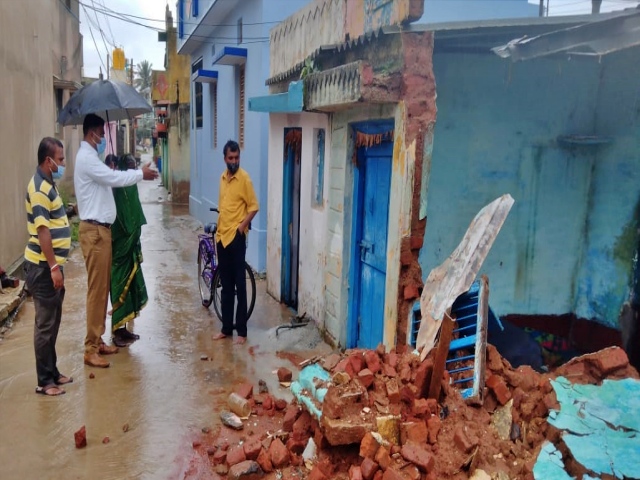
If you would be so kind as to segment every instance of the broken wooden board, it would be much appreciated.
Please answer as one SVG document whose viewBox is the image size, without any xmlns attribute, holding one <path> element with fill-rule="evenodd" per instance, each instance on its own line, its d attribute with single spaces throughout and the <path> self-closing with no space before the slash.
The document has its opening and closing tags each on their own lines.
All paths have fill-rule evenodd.
<svg viewBox="0 0 640 480">
<path fill-rule="evenodd" d="M 509 194 L 505 194 L 483 208 L 472 221 L 463 239 L 447 260 L 430 272 L 421 295 L 420 303 L 421 315 L 421 322 L 417 338 L 416 346 L 423 361 L 433 348 L 445 314 L 450 309 L 457 297 L 469 289 L 476 277 L 515 201 Z"/>
</svg>

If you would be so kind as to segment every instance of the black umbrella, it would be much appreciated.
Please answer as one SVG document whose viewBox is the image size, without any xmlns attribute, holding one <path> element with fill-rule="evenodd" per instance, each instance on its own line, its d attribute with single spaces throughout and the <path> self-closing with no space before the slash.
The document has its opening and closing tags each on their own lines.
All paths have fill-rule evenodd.
<svg viewBox="0 0 640 480">
<path fill-rule="evenodd" d="M 113 121 L 127 119 L 149 112 L 153 110 L 144 97 L 131 86 L 123 82 L 115 80 L 98 80 L 83 87 L 72 96 L 59 114 L 58 121 L 61 125 L 82 125 L 86 114 L 95 114 L 107 121 Z"/>
</svg>

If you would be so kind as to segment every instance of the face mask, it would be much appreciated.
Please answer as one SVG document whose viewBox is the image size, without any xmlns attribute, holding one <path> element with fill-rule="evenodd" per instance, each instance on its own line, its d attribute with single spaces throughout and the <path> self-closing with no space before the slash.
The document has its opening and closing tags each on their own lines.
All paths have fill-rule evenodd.
<svg viewBox="0 0 640 480">
<path fill-rule="evenodd" d="M 233 164 L 227 163 L 227 168 L 229 172 L 233 175 L 234 174 L 238 171 L 239 167 L 239 163 L 235 163 Z"/>
<path fill-rule="evenodd" d="M 64 174 L 65 170 L 65 166 L 61 165 L 57 165 L 57 171 L 52 171 L 52 178 L 56 180 L 57 180 L 61 179 Z"/>
<path fill-rule="evenodd" d="M 105 137 L 100 137 L 96 134 L 94 132 L 94 134 L 100 141 L 100 142 L 96 144 L 97 154 L 101 155 L 105 152 L 107 144 L 106 139 Z"/>
</svg>

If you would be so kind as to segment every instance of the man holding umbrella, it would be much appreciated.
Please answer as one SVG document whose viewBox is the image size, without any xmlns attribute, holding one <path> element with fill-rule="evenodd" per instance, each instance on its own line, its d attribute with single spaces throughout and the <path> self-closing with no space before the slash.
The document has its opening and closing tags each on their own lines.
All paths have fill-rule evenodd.
<svg viewBox="0 0 640 480">
<path fill-rule="evenodd" d="M 111 224 L 116 220 L 116 207 L 112 191 L 112 187 L 124 187 L 133 185 L 143 180 L 155 180 L 159 174 L 146 165 L 140 170 L 117 171 L 111 169 L 101 161 L 99 156 L 106 147 L 104 120 L 95 114 L 87 114 L 83 122 L 83 132 L 84 138 L 76 157 L 74 180 L 79 216 L 81 220 L 79 231 L 80 242 L 88 275 L 86 308 L 87 326 L 85 345 L 84 363 L 90 366 L 105 368 L 110 364 L 101 355 L 117 353 L 117 347 L 106 345 L 101 338 L 105 331 L 105 323 L 109 294 L 112 257 Z"/>
</svg>

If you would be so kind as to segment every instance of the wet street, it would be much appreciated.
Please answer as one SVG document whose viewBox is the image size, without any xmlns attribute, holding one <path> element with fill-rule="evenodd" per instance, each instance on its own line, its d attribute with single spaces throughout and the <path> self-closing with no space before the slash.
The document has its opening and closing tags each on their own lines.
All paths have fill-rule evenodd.
<svg viewBox="0 0 640 480">
<path fill-rule="evenodd" d="M 142 243 L 144 259 L 143 268 L 150 301 L 135 323 L 134 330 L 142 339 L 106 358 L 112 363 L 106 370 L 83 365 L 83 344 L 85 333 L 86 274 L 80 247 L 74 249 L 65 268 L 66 295 L 62 323 L 57 343 L 58 365 L 61 372 L 74 378 L 74 382 L 66 387 L 66 394 L 58 397 L 35 395 L 36 380 L 33 341 L 34 310 L 32 300 L 25 302 L 11 330 L 0 344 L 0 479 L 182 479 L 192 456 L 192 442 L 204 428 L 219 426 L 218 409 L 233 386 L 246 379 L 257 385 L 258 379 L 264 379 L 272 392 L 289 401 L 291 395 L 278 385 L 273 369 L 292 364 L 277 357 L 275 351 L 286 347 L 286 333 L 276 340 L 272 328 L 289 320 L 292 312 L 282 307 L 265 293 L 265 280 L 259 280 L 256 307 L 249 323 L 248 345 L 235 346 L 228 340 L 213 342 L 210 336 L 219 331 L 220 323 L 214 312 L 201 307 L 196 278 L 196 261 L 198 222 L 188 215 L 188 208 L 172 206 L 165 201 L 166 192 L 156 181 L 140 183 L 140 194 L 148 224 L 143 229 Z M 88 447 L 75 449 L 74 432 L 86 425 Z M 104 339 L 109 344 L 110 319 Z M 200 360 L 203 355 L 209 356 L 209 361 Z M 130 430 L 122 431 L 126 423 Z"/>
</svg>

